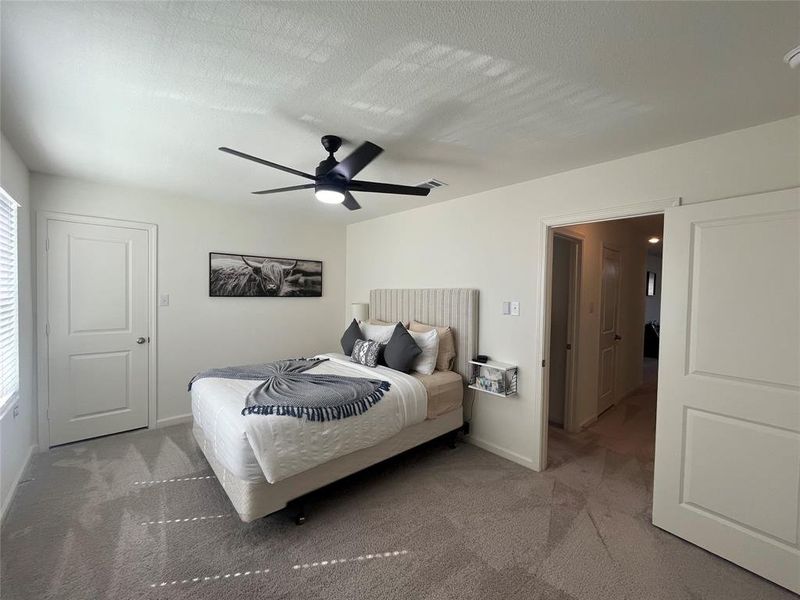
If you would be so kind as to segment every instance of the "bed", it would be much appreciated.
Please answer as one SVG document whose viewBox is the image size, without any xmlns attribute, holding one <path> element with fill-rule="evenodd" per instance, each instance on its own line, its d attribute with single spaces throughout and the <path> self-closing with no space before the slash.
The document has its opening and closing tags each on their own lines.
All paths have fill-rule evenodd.
<svg viewBox="0 0 800 600">
<path fill-rule="evenodd" d="M 326 359 L 314 372 L 381 379 L 391 384 L 383 398 L 363 414 L 339 420 L 316 422 L 291 417 L 255 415 L 241 416 L 243 398 L 253 386 L 253 381 L 210 378 L 195 382 L 191 391 L 194 436 L 242 521 L 249 522 L 282 509 L 291 501 L 337 480 L 440 436 L 459 430 L 463 425 L 463 399 L 468 375 L 468 362 L 477 352 L 478 291 L 470 289 L 379 289 L 370 291 L 370 318 L 391 322 L 413 320 L 453 329 L 456 345 L 456 357 L 453 371 L 435 371 L 432 375 L 406 374 L 384 367 L 369 368 L 352 362 L 347 356 L 335 352 L 317 356 Z"/>
</svg>

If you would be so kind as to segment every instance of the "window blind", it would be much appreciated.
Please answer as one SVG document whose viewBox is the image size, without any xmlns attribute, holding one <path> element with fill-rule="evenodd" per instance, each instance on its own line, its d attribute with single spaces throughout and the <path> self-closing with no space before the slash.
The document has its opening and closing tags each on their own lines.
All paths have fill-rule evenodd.
<svg viewBox="0 0 800 600">
<path fill-rule="evenodd" d="M 17 204 L 4 190 L 0 189 L 0 407 L 17 396 L 19 382 L 18 343 L 18 281 L 17 270 L 18 258 L 17 235 Z"/>
</svg>

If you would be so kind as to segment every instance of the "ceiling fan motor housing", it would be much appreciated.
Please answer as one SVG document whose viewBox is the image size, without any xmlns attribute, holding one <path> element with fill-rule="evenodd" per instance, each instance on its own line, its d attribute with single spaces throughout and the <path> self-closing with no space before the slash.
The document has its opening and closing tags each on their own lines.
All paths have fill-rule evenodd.
<svg viewBox="0 0 800 600">
<path fill-rule="evenodd" d="M 329 174 L 330 170 L 338 164 L 338 162 L 332 155 L 327 158 L 321 161 L 315 171 L 315 175 L 319 178 Z M 335 174 L 330 174 L 331 178 L 335 177 Z"/>
<path fill-rule="evenodd" d="M 322 191 L 335 191 L 344 194 L 347 188 L 347 182 L 345 178 L 337 173 L 331 173 L 331 171 L 338 163 L 333 154 L 341 148 L 342 140 L 340 137 L 333 135 L 324 135 L 321 139 L 322 146 L 329 153 L 328 157 L 320 162 L 315 171 L 317 178 L 317 184 L 315 187 L 315 192 Z"/>
<path fill-rule="evenodd" d="M 315 188 L 315 192 L 323 190 L 335 191 L 344 194 L 347 188 L 347 183 L 346 179 L 336 174 L 330 172 L 332 168 L 339 163 L 332 155 L 320 162 L 315 172 L 317 178 L 317 182 Z"/>
</svg>

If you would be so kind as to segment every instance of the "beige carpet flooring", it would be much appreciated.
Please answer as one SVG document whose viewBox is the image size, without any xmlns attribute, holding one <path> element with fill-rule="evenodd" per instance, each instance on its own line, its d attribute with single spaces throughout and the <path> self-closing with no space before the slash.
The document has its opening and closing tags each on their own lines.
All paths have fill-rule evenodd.
<svg viewBox="0 0 800 600">
<path fill-rule="evenodd" d="M 465 443 L 452 450 L 434 442 L 325 489 L 313 499 L 309 522 L 298 528 L 283 512 L 246 525 L 231 516 L 231 506 L 185 426 L 123 434 L 62 447 L 34 457 L 3 524 L 0 542 L 0 596 L 5 600 L 28 599 L 323 599 L 674 600 L 762 600 L 794 598 L 792 594 L 746 571 L 650 525 L 655 390 L 652 381 L 578 436 L 551 431 L 551 467 L 540 475 Z"/>
</svg>

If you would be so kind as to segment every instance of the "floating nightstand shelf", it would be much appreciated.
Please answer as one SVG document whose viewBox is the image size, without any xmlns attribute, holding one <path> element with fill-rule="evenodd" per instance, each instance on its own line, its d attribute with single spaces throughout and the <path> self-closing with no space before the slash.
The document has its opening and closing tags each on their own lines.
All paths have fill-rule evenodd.
<svg viewBox="0 0 800 600">
<path fill-rule="evenodd" d="M 496 361 L 479 362 L 469 361 L 470 367 L 469 388 L 500 397 L 508 397 L 517 393 L 517 366 Z"/>
</svg>

